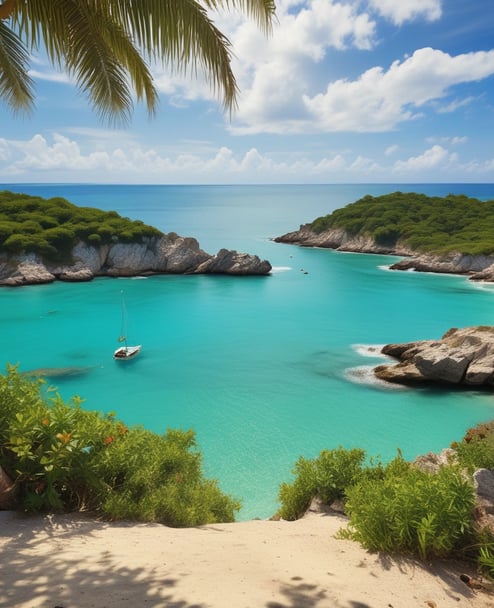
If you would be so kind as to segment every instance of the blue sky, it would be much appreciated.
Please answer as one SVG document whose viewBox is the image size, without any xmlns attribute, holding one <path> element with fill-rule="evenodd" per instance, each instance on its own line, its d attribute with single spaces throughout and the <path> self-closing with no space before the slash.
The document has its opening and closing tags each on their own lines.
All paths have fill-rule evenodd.
<svg viewBox="0 0 494 608">
<path fill-rule="evenodd" d="M 215 15 L 217 24 L 231 39 L 235 55 L 233 67 L 241 90 L 237 111 L 229 118 L 202 78 L 185 79 L 153 66 L 153 73 L 161 96 L 157 117 L 149 119 L 143 107 L 137 106 L 130 126 L 113 129 L 100 122 L 87 101 L 63 73 L 55 72 L 42 56 L 34 57 L 31 65 L 37 93 L 36 110 L 28 117 L 13 116 L 5 106 L 1 106 L 0 141 L 0 182 L 61 182 L 193 184 L 245 183 L 494 182 L 494 15 L 492 0 L 278 0 L 277 21 L 270 37 L 265 37 L 252 22 L 233 12 Z"/>
</svg>

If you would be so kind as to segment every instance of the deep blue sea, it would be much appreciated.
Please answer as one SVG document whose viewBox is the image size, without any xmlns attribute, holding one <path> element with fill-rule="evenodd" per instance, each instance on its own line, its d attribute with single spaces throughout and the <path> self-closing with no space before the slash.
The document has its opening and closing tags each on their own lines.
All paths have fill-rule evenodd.
<svg viewBox="0 0 494 608">
<path fill-rule="evenodd" d="M 165 186 L 6 184 L 0 188 L 44 197 L 61 196 L 78 205 L 102 208 L 155 226 L 164 231 L 197 238 L 202 248 L 212 254 L 224 247 L 256 254 L 271 261 L 274 271 L 268 277 L 170 276 L 130 279 L 98 279 L 88 283 L 0 288 L 0 350 L 4 363 L 18 363 L 22 372 L 42 368 L 73 368 L 74 375 L 51 378 L 63 397 L 82 396 L 85 408 L 114 413 L 128 425 L 140 424 L 160 434 L 168 428 L 195 429 L 207 476 L 218 478 L 221 488 L 244 502 L 238 519 L 265 518 L 276 512 L 279 484 L 292 479 L 291 470 L 299 456 L 314 457 L 323 449 L 361 447 L 372 457 L 390 460 L 400 447 L 406 459 L 440 449 L 461 438 L 468 427 L 494 417 L 494 396 L 486 393 L 385 387 L 372 380 L 369 370 L 383 360 L 369 354 L 369 346 L 402 341 L 437 338 L 450 328 L 494 323 L 494 286 L 473 284 L 462 277 L 388 271 L 392 257 L 344 253 L 272 243 L 271 239 L 368 194 L 377 195 L 398 190 L 438 195 L 461 193 L 485 200 L 494 198 L 494 184 L 436 184 L 256 186 Z M 125 292 L 130 342 L 143 344 L 142 353 L 132 362 L 115 362 L 112 357 L 120 330 L 120 290 Z"/>
</svg>

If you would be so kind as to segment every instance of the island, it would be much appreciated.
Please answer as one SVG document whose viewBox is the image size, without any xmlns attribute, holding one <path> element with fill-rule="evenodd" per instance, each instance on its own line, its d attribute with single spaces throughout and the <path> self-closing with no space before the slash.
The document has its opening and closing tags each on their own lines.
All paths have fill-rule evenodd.
<svg viewBox="0 0 494 608">
<path fill-rule="evenodd" d="M 445 197 L 431 197 L 423 194 L 396 192 L 376 197 L 368 195 L 359 200 L 305 225 L 300 226 L 299 230 L 274 238 L 274 242 L 295 244 L 300 246 L 329 248 L 340 251 L 396 255 L 404 258 L 389 266 L 394 270 L 410 270 L 467 275 L 472 280 L 494 281 L 494 200 L 482 201 L 462 195 L 449 195 Z"/>
<path fill-rule="evenodd" d="M 164 274 L 224 274 L 237 276 L 269 274 L 272 268 L 270 263 L 254 255 L 223 249 L 212 255 L 202 250 L 196 238 L 180 236 L 173 232 L 166 234 L 140 221 L 122 217 L 114 211 L 107 212 L 94 208 L 77 206 L 60 197 L 47 199 L 4 191 L 0 193 L 0 286 L 15 286 L 48 283 L 55 281 L 89 281 L 96 277 L 125 277 Z"/>
</svg>

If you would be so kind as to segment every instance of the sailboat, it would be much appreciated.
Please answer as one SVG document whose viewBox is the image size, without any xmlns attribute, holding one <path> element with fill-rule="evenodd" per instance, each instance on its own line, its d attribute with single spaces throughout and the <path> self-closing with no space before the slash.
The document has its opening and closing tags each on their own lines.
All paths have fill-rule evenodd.
<svg viewBox="0 0 494 608">
<path fill-rule="evenodd" d="M 124 291 L 121 292 L 122 298 L 122 311 L 121 332 L 117 342 L 123 344 L 114 351 L 113 358 L 116 360 L 127 360 L 135 358 L 139 353 L 142 347 L 141 345 L 137 345 L 131 346 L 127 344 L 127 315 L 124 296 Z"/>
</svg>

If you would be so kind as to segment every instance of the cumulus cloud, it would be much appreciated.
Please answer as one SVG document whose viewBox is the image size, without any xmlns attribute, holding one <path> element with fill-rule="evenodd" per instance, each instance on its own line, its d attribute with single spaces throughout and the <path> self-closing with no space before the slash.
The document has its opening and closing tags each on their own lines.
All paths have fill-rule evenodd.
<svg viewBox="0 0 494 608">
<path fill-rule="evenodd" d="M 388 146 L 385 150 L 385 155 L 388 156 L 394 155 L 399 150 L 399 146 L 396 144 L 392 144 L 394 145 Z"/>
<path fill-rule="evenodd" d="M 370 0 L 370 6 L 376 10 L 379 14 L 388 19 L 397 25 L 401 25 L 405 22 L 419 18 L 424 18 L 429 21 L 433 21 L 439 19 L 442 13 L 441 6 L 441 0 Z"/>
<path fill-rule="evenodd" d="M 326 92 L 312 97 L 304 96 L 305 103 L 313 118 L 314 124 L 327 131 L 344 131 L 373 132 L 393 130 L 400 122 L 412 120 L 420 115 L 420 109 L 429 102 L 443 98 L 451 87 L 458 84 L 478 80 L 494 74 L 494 51 L 468 53 L 455 56 L 430 48 L 418 49 L 411 57 L 402 62 L 395 61 L 386 72 L 379 66 L 368 70 L 357 80 L 338 80 L 328 85 Z"/>
<path fill-rule="evenodd" d="M 418 109 L 426 103 L 444 97 L 453 85 L 494 74 L 492 55 L 479 53 L 454 57 L 432 49 L 419 49 L 407 60 L 394 62 L 387 70 L 381 66 L 372 67 L 353 80 L 331 80 L 331 67 L 325 84 L 316 79 L 314 67 L 324 61 L 329 51 L 349 49 L 370 50 L 377 44 L 377 15 L 398 25 L 416 19 L 435 20 L 441 17 L 441 0 L 370 0 L 366 2 L 346 2 L 335 0 L 280 0 L 277 4 L 277 22 L 270 36 L 266 37 L 253 22 L 241 17 L 234 11 L 219 14 L 216 20 L 218 25 L 231 39 L 235 54 L 233 66 L 241 91 L 238 109 L 227 128 L 235 135 L 266 133 L 304 133 L 320 131 L 384 131 L 393 129 L 401 122 L 417 118 L 422 114 Z M 197 99 L 213 99 L 209 85 L 203 78 L 193 81 L 158 71 L 156 80 L 159 90 L 168 95 L 174 105 Z M 448 106 L 438 106 L 437 111 L 453 111 L 465 103 L 460 101 Z M 489 67 L 482 71 L 483 62 Z"/>
<path fill-rule="evenodd" d="M 457 162 L 458 158 L 456 154 L 448 152 L 446 149 L 439 145 L 434 145 L 423 153 L 417 156 L 408 158 L 407 160 L 396 162 L 393 168 L 395 172 L 408 174 L 423 171 L 427 172 L 432 169 L 449 165 Z"/>
<path fill-rule="evenodd" d="M 302 94 L 312 87 L 310 73 L 326 56 L 329 49 L 342 50 L 352 48 L 367 50 L 374 46 L 376 35 L 376 23 L 358 4 L 328 0 L 297 1 L 281 0 L 277 5 L 277 22 L 269 36 L 265 36 L 251 20 L 240 18 L 238 12 L 221 13 L 215 20 L 216 25 L 230 38 L 234 52 L 233 68 L 240 90 L 239 106 L 236 116 L 238 121 L 250 124 L 269 120 L 267 116 L 259 115 L 259 105 L 263 106 L 266 113 L 285 117 L 288 121 L 301 119 L 301 113 L 306 114 Z M 192 80 L 180 74 L 172 74 L 154 66 L 153 71 L 157 88 L 175 105 L 201 99 L 212 100 L 214 96 L 203 74 L 197 73 Z"/>
<path fill-rule="evenodd" d="M 18 180 L 27 175 L 39 182 L 47 181 L 121 183 L 216 183 L 289 183 L 346 181 L 350 182 L 365 181 L 373 182 L 388 180 L 391 175 L 397 180 L 418 179 L 433 181 L 454 181 L 461 172 L 481 178 L 492 174 L 493 160 L 460 162 L 459 157 L 443 145 L 436 144 L 413 156 L 396 160 L 391 164 L 349 151 L 310 157 L 303 154 L 294 156 L 289 160 L 271 155 L 254 147 L 238 153 L 226 146 L 214 147 L 205 146 L 194 154 L 186 153 L 165 154 L 158 150 L 137 145 L 129 147 L 112 146 L 110 141 L 105 149 L 84 153 L 80 142 L 60 134 L 54 134 L 49 141 L 39 133 L 27 141 L 0 139 L 0 173 L 12 181 Z"/>
</svg>

